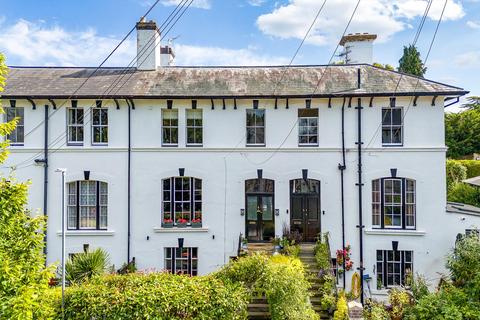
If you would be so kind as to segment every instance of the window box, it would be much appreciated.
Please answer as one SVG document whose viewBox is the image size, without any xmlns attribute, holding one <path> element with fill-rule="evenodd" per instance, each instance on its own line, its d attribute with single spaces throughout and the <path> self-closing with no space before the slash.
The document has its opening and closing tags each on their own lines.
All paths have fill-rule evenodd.
<svg viewBox="0 0 480 320">
<path fill-rule="evenodd" d="M 185 219 L 181 219 L 177 220 L 177 222 L 176 226 L 179 228 L 183 228 L 187 227 L 187 225 L 188 221 Z"/>
<path fill-rule="evenodd" d="M 202 223 L 201 221 L 199 222 L 192 222 L 191 227 L 194 228 L 200 228 L 202 227 Z"/>
<path fill-rule="evenodd" d="M 173 221 L 169 221 L 165 222 L 165 220 L 162 225 L 164 228 L 172 228 L 174 225 Z"/>
</svg>

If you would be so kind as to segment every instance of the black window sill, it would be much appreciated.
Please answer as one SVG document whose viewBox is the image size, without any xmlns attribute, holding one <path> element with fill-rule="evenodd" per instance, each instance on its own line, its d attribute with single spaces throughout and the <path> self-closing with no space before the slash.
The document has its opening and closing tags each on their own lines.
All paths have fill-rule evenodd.
<svg viewBox="0 0 480 320">
<path fill-rule="evenodd" d="M 82 143 L 68 142 L 67 141 L 67 146 L 80 147 L 84 146 L 83 141 Z"/>
</svg>

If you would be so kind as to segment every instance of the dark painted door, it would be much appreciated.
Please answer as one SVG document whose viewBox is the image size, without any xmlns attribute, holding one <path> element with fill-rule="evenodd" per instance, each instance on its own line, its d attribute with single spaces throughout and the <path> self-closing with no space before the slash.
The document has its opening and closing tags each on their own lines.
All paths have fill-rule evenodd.
<svg viewBox="0 0 480 320">
<path fill-rule="evenodd" d="M 319 181 L 313 180 L 304 181 L 299 179 L 291 181 L 291 222 L 290 229 L 292 232 L 297 231 L 302 235 L 302 240 L 306 242 L 315 242 L 320 232 L 320 198 Z M 304 184 L 301 186 L 297 185 L 299 184 Z"/>
<path fill-rule="evenodd" d="M 247 195 L 247 213 L 246 215 L 247 239 L 251 241 L 266 241 L 271 240 L 274 236 L 274 225 L 273 202 L 273 195 Z"/>
</svg>

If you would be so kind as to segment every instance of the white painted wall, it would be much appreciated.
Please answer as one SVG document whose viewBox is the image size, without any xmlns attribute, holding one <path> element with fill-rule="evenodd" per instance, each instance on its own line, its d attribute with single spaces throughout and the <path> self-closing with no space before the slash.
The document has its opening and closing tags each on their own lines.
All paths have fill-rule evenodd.
<svg viewBox="0 0 480 320">
<path fill-rule="evenodd" d="M 350 41 L 346 42 L 344 46 L 346 53 L 346 64 L 373 64 L 373 40 L 363 40 L 361 41 Z"/>
<path fill-rule="evenodd" d="M 233 110 L 233 100 L 227 100 L 227 110 L 222 110 L 222 100 L 215 100 L 216 107 L 213 111 L 209 100 L 198 100 L 198 107 L 204 111 L 204 145 L 200 148 L 185 147 L 185 110 L 191 106 L 190 100 L 174 100 L 174 107 L 179 110 L 180 126 L 179 147 L 161 147 L 161 109 L 166 107 L 166 100 L 135 100 L 136 109 L 132 111 L 132 189 L 131 254 L 141 269 L 164 269 L 163 247 L 176 246 L 179 236 L 185 239 L 185 246 L 199 247 L 199 273 L 205 274 L 215 270 L 236 254 L 239 234 L 245 231 L 245 218 L 239 214 L 245 207 L 244 180 L 256 177 L 257 169 L 263 169 L 263 177 L 275 180 L 275 207 L 281 211 L 275 222 L 276 235 L 281 236 L 283 223 L 289 223 L 289 180 L 302 177 L 302 169 L 308 169 L 309 178 L 321 180 L 322 231 L 330 232 L 332 252 L 341 247 L 340 173 L 337 166 L 341 161 L 341 106 L 344 99 L 333 99 L 332 108 L 328 108 L 326 99 L 313 99 L 312 108 L 319 108 L 319 147 L 298 147 L 297 109 L 304 107 L 305 101 L 291 99 L 288 110 L 280 99 L 278 109 L 274 109 L 274 100 L 260 100 L 260 108 L 266 108 L 266 147 L 245 148 L 245 109 L 252 107 L 252 100 L 237 100 L 237 110 Z M 443 127 L 443 99 L 437 99 L 437 106 L 431 106 L 431 98 L 418 98 L 418 106 L 409 108 L 410 98 L 397 98 L 397 105 L 405 107 L 404 147 L 381 147 L 381 108 L 389 105 L 389 99 L 375 98 L 372 108 L 368 107 L 370 98 L 362 98 L 363 167 L 364 259 L 365 272 L 373 277 L 376 249 L 390 249 L 392 240 L 399 240 L 399 250 L 414 250 L 414 271 L 433 279 L 439 278 L 437 272 L 444 272 L 444 257 L 448 249 L 453 246 L 457 234 L 473 226 L 480 227 L 479 217 L 465 218 L 445 212 L 445 149 Z M 61 228 L 61 177 L 53 171 L 59 167 L 68 168 L 67 181 L 82 179 L 84 169 L 91 171 L 91 179 L 109 182 L 108 232 L 69 232 L 67 239 L 67 253 L 81 252 L 84 244 L 106 249 L 117 268 L 127 261 L 127 107 L 124 101 L 118 111 L 111 100 L 103 103 L 109 108 L 109 146 L 91 146 L 89 112 L 86 117 L 84 147 L 65 147 L 65 108 L 50 109 L 50 143 L 60 136 L 58 144 L 51 146 L 49 173 L 48 224 L 48 263 L 59 261 L 61 252 L 59 232 Z M 373 231 L 371 223 L 371 180 L 390 175 L 390 168 L 398 168 L 398 175 L 417 180 L 417 230 L 409 232 Z M 185 175 L 203 179 L 203 229 L 168 232 L 161 228 L 161 179 L 178 175 L 178 168 L 185 168 Z M 345 178 L 346 241 L 352 245 L 352 257 L 355 267 L 359 267 L 359 253 L 357 171 L 357 99 L 353 99 L 351 108 L 345 108 L 345 128 L 347 153 Z M 18 180 L 32 179 L 28 206 L 35 211 L 43 207 L 43 168 L 28 161 L 14 172 Z M 44 126 L 27 135 L 24 147 L 11 147 L 12 152 L 5 166 L 11 166 L 42 152 Z M 37 101 L 37 111 L 26 101 L 18 100 L 16 106 L 25 107 L 25 127 L 27 132 L 43 121 L 45 101 Z M 95 101 L 81 100 L 78 107 L 91 108 Z M 349 286 L 353 270 L 346 273 Z M 385 293 L 373 291 L 380 297 Z"/>
</svg>

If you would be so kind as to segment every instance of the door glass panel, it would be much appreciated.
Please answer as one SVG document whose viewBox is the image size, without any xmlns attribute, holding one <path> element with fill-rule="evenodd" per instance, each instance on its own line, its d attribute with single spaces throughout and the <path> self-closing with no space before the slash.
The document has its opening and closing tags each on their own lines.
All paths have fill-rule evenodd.
<svg viewBox="0 0 480 320">
<path fill-rule="evenodd" d="M 308 197 L 308 214 L 309 220 L 316 221 L 318 220 L 318 198 L 316 197 Z"/>
<path fill-rule="evenodd" d="M 257 201 L 257 197 L 255 196 L 248 196 L 247 199 L 247 219 L 250 220 L 257 220 L 257 208 L 258 210 Z"/>
<path fill-rule="evenodd" d="M 302 198 L 300 197 L 293 197 L 292 200 L 292 219 L 302 219 Z"/>
<path fill-rule="evenodd" d="M 262 217 L 264 221 L 271 221 L 273 218 L 272 198 L 271 196 L 270 196 L 266 196 L 262 197 L 262 208 L 263 213 Z"/>
</svg>

